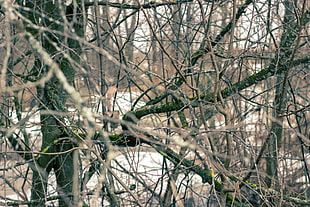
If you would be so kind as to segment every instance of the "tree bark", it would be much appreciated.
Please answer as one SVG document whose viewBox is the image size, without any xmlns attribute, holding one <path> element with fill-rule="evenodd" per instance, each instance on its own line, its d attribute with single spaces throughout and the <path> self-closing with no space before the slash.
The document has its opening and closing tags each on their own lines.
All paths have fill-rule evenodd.
<svg viewBox="0 0 310 207">
<path fill-rule="evenodd" d="M 81 52 L 80 44 L 75 40 L 62 35 L 70 31 L 70 24 L 75 31 L 70 35 L 75 36 L 83 37 L 83 27 L 80 23 L 76 21 L 80 17 L 74 13 L 78 10 L 80 5 L 74 4 L 67 6 L 65 1 L 48 1 L 42 0 L 40 1 L 18 1 L 19 5 L 23 6 L 28 9 L 20 12 L 32 23 L 24 22 L 24 29 L 41 44 L 44 49 L 63 72 L 66 77 L 69 84 L 73 84 L 73 80 L 75 72 L 72 61 L 79 63 L 79 55 Z M 42 86 L 37 87 L 38 96 L 41 104 L 40 109 L 48 111 L 48 114 L 40 114 L 41 121 L 42 141 L 41 152 L 52 152 L 54 153 L 62 152 L 72 148 L 75 144 L 65 138 L 71 134 L 65 127 L 64 117 L 57 116 L 54 112 L 67 112 L 66 108 L 67 94 L 57 77 L 53 77 Z M 58 193 L 61 197 L 59 201 L 59 206 L 71 206 L 72 202 L 74 166 L 73 161 L 73 152 L 62 154 L 54 156 L 42 154 L 38 156 L 35 162 L 36 170 L 33 171 L 33 178 L 31 194 L 31 199 L 36 201 L 30 206 L 44 206 L 46 197 L 48 176 L 52 169 L 54 170 L 56 177 Z M 37 50 L 35 54 L 35 63 L 32 69 L 33 73 L 37 75 L 37 78 L 41 78 L 47 75 L 51 69 L 44 61 L 48 61 L 38 50 L 38 48 L 32 48 Z M 45 31 L 40 31 L 39 27 L 49 28 Z"/>
</svg>

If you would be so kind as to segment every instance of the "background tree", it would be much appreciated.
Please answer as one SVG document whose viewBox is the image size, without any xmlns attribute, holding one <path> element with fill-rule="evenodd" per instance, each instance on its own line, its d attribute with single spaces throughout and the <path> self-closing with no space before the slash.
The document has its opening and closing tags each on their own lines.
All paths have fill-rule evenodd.
<svg viewBox="0 0 310 207">
<path fill-rule="evenodd" d="M 256 206 L 309 205 L 309 118 L 309 21 L 310 9 L 308 1 L 238 1 L 194 1 L 190 0 L 140 3 L 136 2 L 78 1 L 67 2 L 62 0 L 50 1 L 1 1 L 2 58 L 0 84 L 1 103 L 2 165 L 2 201 L 4 205 L 19 205 L 100 206 L 104 205 L 119 206 L 129 205 L 136 206 L 220 206 L 231 205 Z M 144 156 L 152 157 L 142 169 Z"/>
</svg>

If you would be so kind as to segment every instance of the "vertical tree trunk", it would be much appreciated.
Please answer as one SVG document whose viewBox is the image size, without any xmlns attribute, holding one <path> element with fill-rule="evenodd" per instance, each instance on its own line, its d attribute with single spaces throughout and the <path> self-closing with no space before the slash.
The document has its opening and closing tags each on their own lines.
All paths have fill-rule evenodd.
<svg viewBox="0 0 310 207">
<path fill-rule="evenodd" d="M 281 146 L 283 127 L 283 117 L 280 115 L 282 114 L 287 102 L 287 76 L 289 72 L 289 68 L 287 68 L 286 73 L 278 75 L 276 81 L 276 87 L 274 103 L 273 114 L 273 119 L 271 124 L 270 135 L 270 140 L 268 144 L 268 148 L 266 162 L 266 183 L 268 187 L 273 187 L 278 188 L 278 170 L 279 165 L 278 160 L 278 156 Z M 292 56 L 293 51 L 286 48 L 293 46 L 298 34 L 295 30 L 297 27 L 295 16 L 292 9 L 296 7 L 292 1 L 285 1 L 283 3 L 285 7 L 284 22 L 284 26 L 280 44 L 279 48 L 279 52 L 275 59 L 276 60 L 274 63 L 276 66 L 281 64 L 284 67 L 289 67 Z"/>
<path fill-rule="evenodd" d="M 286 100 L 285 102 L 286 96 L 286 91 L 285 86 L 284 82 L 283 84 L 284 79 L 282 74 L 277 77 L 276 84 L 277 85 L 276 89 L 274 102 L 273 117 L 275 119 L 271 124 L 270 135 L 270 140 L 268 146 L 267 156 L 266 163 L 266 172 L 267 176 L 266 179 L 266 183 L 268 187 L 273 187 L 277 186 L 278 180 L 278 153 L 281 146 L 282 134 L 283 128 L 282 123 L 283 125 L 283 118 L 280 116 L 284 106 L 286 105 Z M 282 93 L 282 89 L 285 93 L 283 95 Z"/>
<path fill-rule="evenodd" d="M 79 62 L 80 44 L 75 40 L 64 36 L 69 34 L 62 35 L 61 32 L 68 33 L 70 23 L 74 18 L 78 19 L 74 12 L 78 10 L 77 5 L 72 5 L 66 6 L 66 1 L 52 1 L 43 0 L 39 1 L 20 1 L 19 3 L 30 10 L 21 10 L 23 15 L 29 19 L 33 24 L 38 26 L 50 29 L 44 32 L 39 30 L 26 22 L 24 23 L 26 31 L 30 33 L 36 39 L 55 62 L 59 65 L 67 79 L 68 83 L 72 84 L 74 79 L 75 71 L 69 59 L 63 55 L 66 51 L 72 60 Z M 40 114 L 41 121 L 42 141 L 41 152 L 62 152 L 71 149 L 74 144 L 66 138 L 71 134 L 65 129 L 63 117 L 52 114 L 55 112 L 67 112 L 66 108 L 67 94 L 56 77 L 53 77 L 42 86 L 38 86 L 37 90 L 41 105 L 40 108 L 51 113 L 49 114 Z M 31 199 L 36 201 L 30 206 L 44 206 L 46 197 L 48 176 L 53 168 L 56 176 L 58 194 L 62 197 L 59 202 L 59 206 L 72 206 L 72 191 L 74 170 L 73 157 L 73 152 L 53 156 L 43 154 L 37 157 L 35 164 L 37 171 L 33 171 L 33 178 L 31 194 Z M 35 63 L 32 69 L 34 73 L 40 78 L 44 77 L 49 72 L 50 68 L 44 64 L 45 60 L 41 53 L 37 53 Z M 71 24 L 75 31 L 73 35 L 83 36 L 83 26 L 77 22 Z"/>
</svg>

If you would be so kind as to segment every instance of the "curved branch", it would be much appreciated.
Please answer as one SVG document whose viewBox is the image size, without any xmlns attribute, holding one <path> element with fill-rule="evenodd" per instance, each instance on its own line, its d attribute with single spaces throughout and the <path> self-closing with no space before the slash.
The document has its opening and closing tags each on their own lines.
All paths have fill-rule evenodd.
<svg viewBox="0 0 310 207">
<path fill-rule="evenodd" d="M 248 6 L 254 1 L 252 0 L 247 0 L 243 5 L 239 7 L 235 17 L 226 25 L 211 43 L 211 47 L 212 47 L 216 46 L 219 41 L 231 30 L 232 26 L 233 25 L 237 22 L 245 11 L 247 7 Z M 212 50 L 210 49 L 212 48 L 208 48 L 208 46 L 204 48 L 197 51 L 191 55 L 190 64 L 190 66 L 194 66 L 197 62 L 202 56 Z"/>
<path fill-rule="evenodd" d="M 287 70 L 286 64 L 278 65 L 277 67 L 273 64 L 266 68 L 261 70 L 261 71 L 250 76 L 232 85 L 227 87 L 220 91 L 222 98 L 226 98 L 241 91 L 242 90 L 260 82 L 260 81 L 265 80 L 270 77 L 276 74 L 281 74 Z M 187 108 L 190 106 L 180 102 L 170 102 L 160 105 L 153 105 L 145 106 L 134 111 L 130 111 L 123 116 L 123 120 L 128 121 L 135 123 L 143 117 L 150 114 L 157 113 L 162 113 L 166 112 L 177 111 L 183 108 Z M 191 107 L 199 107 L 199 101 L 214 103 L 216 95 L 212 91 L 211 93 L 205 94 L 200 95 L 200 97 L 195 97 L 189 98 Z M 310 60 L 310 55 L 306 56 L 306 57 L 299 59 L 293 61 L 291 66 L 294 67 L 304 63 L 308 63 Z"/>
<path fill-rule="evenodd" d="M 107 6 L 118 8 L 127 9 L 131 9 L 138 10 L 142 8 L 146 9 L 153 8 L 161 6 L 171 5 L 175 5 L 184 3 L 193 2 L 193 0 L 182 0 L 180 1 L 161 2 L 159 2 L 151 1 L 151 2 L 144 4 L 139 4 L 137 5 L 124 3 L 120 3 L 105 1 L 100 1 L 99 0 L 98 5 Z M 94 4 L 94 2 L 85 2 L 84 4 L 86 7 L 93 6 Z"/>
<path fill-rule="evenodd" d="M 207 53 L 211 51 L 211 46 L 212 48 L 217 45 L 220 40 L 231 30 L 232 26 L 233 25 L 237 22 L 245 11 L 247 7 L 248 6 L 254 1 L 252 0 L 247 0 L 243 5 L 239 7 L 235 17 L 224 27 L 211 43 L 211 44 L 203 48 L 201 48 L 192 54 L 188 63 L 188 68 L 190 68 L 195 65 L 200 58 Z M 165 93 L 159 96 L 155 99 L 152 100 L 147 103 L 147 105 L 150 105 L 158 103 L 165 98 L 169 94 Z M 175 86 L 180 86 L 184 83 L 185 79 L 184 78 L 180 78 L 170 89 L 174 90 Z M 191 69 L 188 69 L 184 71 L 185 74 L 191 72 Z"/>
</svg>

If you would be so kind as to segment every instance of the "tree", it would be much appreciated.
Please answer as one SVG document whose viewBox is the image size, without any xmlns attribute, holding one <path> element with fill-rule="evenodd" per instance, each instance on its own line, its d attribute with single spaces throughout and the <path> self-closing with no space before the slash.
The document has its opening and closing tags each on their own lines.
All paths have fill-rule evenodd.
<svg viewBox="0 0 310 207">
<path fill-rule="evenodd" d="M 19 172 L 25 183 L 21 188 L 24 192 L 31 188 L 31 199 L 27 201 L 27 196 L 17 193 L 21 199 L 8 201 L 8 197 L 3 199 L 7 205 L 18 205 L 41 206 L 51 201 L 57 201 L 59 206 L 91 206 L 106 202 L 113 206 L 133 205 L 188 206 L 219 206 L 232 205 L 257 206 L 306 205 L 310 204 L 308 188 L 310 179 L 307 158 L 310 152 L 308 132 L 309 112 L 308 79 L 310 58 L 309 54 L 308 33 L 310 9 L 307 1 L 215 1 L 196 1 L 189 0 L 141 3 L 136 2 L 78 1 L 67 2 L 62 0 L 52 1 L 41 0 L 37 1 L 1 1 L 3 43 L 1 73 L 1 113 L 4 156 L 16 153 L 22 158 L 4 167 L 3 182 L 16 193 L 18 189 L 7 175 L 22 166 Z M 155 183 L 144 173 L 139 172 L 139 156 L 150 149 L 160 158 L 162 175 Z M 57 196 L 49 195 L 50 180 L 55 174 Z M 33 128 L 29 133 L 28 127 L 34 124 L 40 132 L 35 139 Z M 30 123 L 35 114 L 40 115 L 40 123 Z M 132 110 L 125 111 L 124 94 Z M 97 186 L 92 190 L 89 185 L 95 178 Z M 125 157 L 114 159 L 119 152 Z M 12 158 L 4 157 L 4 163 Z M 193 184 L 197 176 L 201 179 Z M 137 159 L 137 166 L 132 162 Z M 124 180 L 123 174 L 129 175 Z"/>
</svg>

